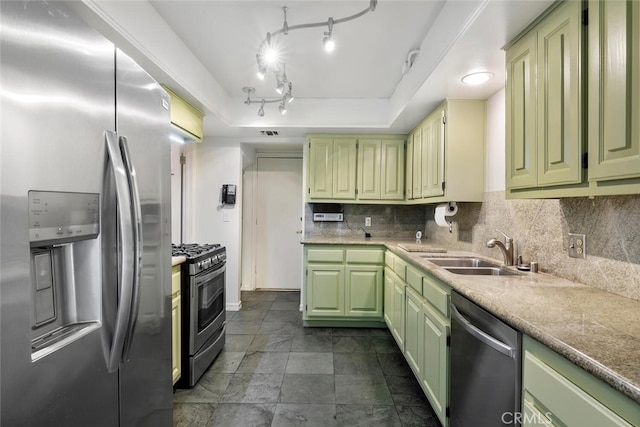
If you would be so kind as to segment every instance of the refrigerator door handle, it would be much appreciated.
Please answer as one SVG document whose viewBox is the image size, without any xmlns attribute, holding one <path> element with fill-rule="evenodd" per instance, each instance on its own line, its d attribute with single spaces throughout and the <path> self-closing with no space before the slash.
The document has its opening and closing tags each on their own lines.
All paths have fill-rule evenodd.
<svg viewBox="0 0 640 427">
<path fill-rule="evenodd" d="M 140 288 L 142 257 L 141 207 L 136 173 L 131 158 L 129 150 L 128 141 L 124 135 L 119 138 L 119 144 L 127 174 L 131 200 L 132 208 L 133 254 L 133 285 L 131 291 L 131 299 L 129 323 L 127 329 L 127 333 L 123 348 L 122 361 L 127 362 L 129 359 L 129 353 L 131 346 L 137 321 L 140 302 Z"/>
<path fill-rule="evenodd" d="M 120 271 L 119 284 L 120 288 L 119 299 L 112 342 L 107 364 L 108 371 L 113 372 L 117 371 L 121 361 L 131 313 L 131 302 L 133 294 L 132 290 L 134 282 L 134 269 L 132 268 L 134 260 L 134 231 L 130 189 L 127 176 L 127 170 L 122 158 L 122 154 L 117 136 L 113 131 L 105 130 L 105 140 L 107 148 L 108 158 L 113 170 L 118 208 L 117 217 L 119 224 L 119 239 L 120 243 L 119 252 L 121 266 Z"/>
</svg>

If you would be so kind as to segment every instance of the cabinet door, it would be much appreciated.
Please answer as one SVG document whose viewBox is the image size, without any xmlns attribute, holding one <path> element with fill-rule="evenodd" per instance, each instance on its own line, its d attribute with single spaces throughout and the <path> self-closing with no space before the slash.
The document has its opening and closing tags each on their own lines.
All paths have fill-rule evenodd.
<svg viewBox="0 0 640 427">
<path fill-rule="evenodd" d="M 394 280 L 392 272 L 391 274 L 391 269 L 387 267 L 384 274 L 384 290 L 383 294 L 384 302 L 383 307 L 384 319 L 390 331 L 393 331 L 393 325 L 394 291 Z"/>
<path fill-rule="evenodd" d="M 406 171 L 406 176 L 405 180 L 406 196 L 407 200 L 413 199 L 413 164 L 414 136 L 413 132 L 407 136 L 406 159 L 405 158 Z"/>
<path fill-rule="evenodd" d="M 393 314 L 393 330 L 391 331 L 400 349 L 404 351 L 404 342 L 405 330 L 404 326 L 405 294 L 405 284 L 400 280 L 394 279 Z"/>
<path fill-rule="evenodd" d="M 382 140 L 381 145 L 380 182 L 381 193 L 380 198 L 386 200 L 404 200 L 405 197 L 404 192 L 405 173 L 404 168 L 405 161 L 404 157 L 405 149 L 405 144 L 403 140 Z"/>
<path fill-rule="evenodd" d="M 333 199 L 345 199 L 352 200 L 356 198 L 356 166 L 357 162 L 356 153 L 356 139 L 335 139 L 333 146 Z"/>
<path fill-rule="evenodd" d="M 333 155 L 333 139 L 329 138 L 311 138 L 309 144 L 309 151 L 308 155 L 309 159 L 309 170 L 308 175 L 309 187 L 308 192 L 309 198 L 321 199 L 333 197 L 333 168 L 334 164 Z"/>
<path fill-rule="evenodd" d="M 536 119 L 536 67 L 537 41 L 536 34 L 532 33 L 524 38 L 507 50 L 506 57 L 506 187 L 512 189 L 535 187 L 537 183 Z"/>
<path fill-rule="evenodd" d="M 322 316 L 335 316 L 344 315 L 344 269 L 343 265 L 335 264 L 325 264 L 327 265 L 307 266 L 306 307 L 307 317 Z"/>
<path fill-rule="evenodd" d="M 380 139 L 359 139 L 357 148 L 358 152 L 357 173 L 358 177 L 357 182 L 357 198 L 361 200 L 379 200 L 381 196 L 381 188 L 380 184 L 381 170 L 381 150 L 382 144 Z"/>
<path fill-rule="evenodd" d="M 420 189 L 421 197 L 429 197 L 430 185 L 429 179 L 430 177 L 432 158 L 432 140 L 433 136 L 432 129 L 433 122 L 427 119 L 421 127 L 421 149 L 420 180 L 421 184 Z"/>
<path fill-rule="evenodd" d="M 181 299 L 179 291 L 172 299 L 172 371 L 173 385 L 180 378 L 181 374 Z"/>
<path fill-rule="evenodd" d="M 345 316 L 382 318 L 383 288 L 383 266 L 348 266 L 344 268 L 346 273 L 345 282 Z"/>
<path fill-rule="evenodd" d="M 422 306 L 423 300 L 414 290 L 407 286 L 405 289 L 406 296 L 405 303 L 405 330 L 404 353 L 406 359 L 417 377 L 420 378 L 421 374 L 421 367 L 420 356 L 422 352 L 420 348 L 422 341 Z"/>
<path fill-rule="evenodd" d="M 637 84 L 640 80 L 640 4 L 636 1 L 593 1 L 589 2 L 589 99 L 588 106 L 589 121 L 588 125 L 589 145 L 589 180 L 596 181 L 640 177 L 640 121 L 636 119 L 640 116 L 640 90 Z"/>
<path fill-rule="evenodd" d="M 428 303 L 424 303 L 422 307 L 422 331 L 423 335 L 422 340 L 422 375 L 421 380 L 423 389 L 442 425 L 447 425 L 446 420 L 446 409 L 448 405 L 448 374 L 449 348 L 447 345 L 447 339 L 449 335 L 449 323 L 438 314 Z"/>
<path fill-rule="evenodd" d="M 423 165 L 423 169 L 426 165 L 427 170 L 422 172 L 427 181 L 423 183 L 423 198 L 426 190 L 426 197 L 440 196 L 444 194 L 443 184 L 444 180 L 444 170 L 445 164 L 444 160 L 445 146 L 445 133 L 444 126 L 445 114 L 444 110 L 437 110 L 429 117 L 429 131 L 427 151 L 427 161 Z M 423 144 L 423 156 L 425 148 Z M 423 141 L 424 139 L 424 130 L 423 132 Z"/>
<path fill-rule="evenodd" d="M 422 185 L 421 183 L 422 175 L 421 171 L 422 167 L 422 132 L 421 128 L 417 128 L 413 135 L 413 153 L 412 182 L 413 189 L 412 193 L 414 199 L 418 199 L 422 198 Z"/>
<path fill-rule="evenodd" d="M 583 144 L 582 137 L 581 56 L 582 40 L 582 1 L 568 1 L 561 6 L 544 20 L 538 30 L 537 53 L 537 142 L 538 166 L 537 181 L 539 186 L 543 186 L 578 183 L 582 182 L 582 162 Z"/>
</svg>

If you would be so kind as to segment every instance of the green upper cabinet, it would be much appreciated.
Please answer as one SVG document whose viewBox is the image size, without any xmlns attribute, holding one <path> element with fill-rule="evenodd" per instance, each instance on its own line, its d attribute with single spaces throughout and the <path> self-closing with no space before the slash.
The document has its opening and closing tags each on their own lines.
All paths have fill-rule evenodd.
<svg viewBox="0 0 640 427">
<path fill-rule="evenodd" d="M 582 45 L 582 2 L 569 1 L 564 3 L 547 16 L 533 29 L 507 50 L 506 55 L 507 80 L 506 85 L 506 189 L 532 188 L 581 183 L 583 174 L 582 161 L 583 155 L 581 77 Z"/>
<path fill-rule="evenodd" d="M 581 68 L 582 52 L 582 3 L 578 1 L 568 1 L 542 22 L 537 31 L 537 121 L 538 185 L 543 186 L 580 183 L 582 180 L 582 159 L 583 149 L 582 126 Z"/>
<path fill-rule="evenodd" d="M 598 1 L 590 0 L 589 5 L 589 88 L 588 115 L 589 149 L 589 181 L 604 181 L 640 177 L 640 88 L 640 3 L 636 1 Z"/>
<path fill-rule="evenodd" d="M 379 200 L 381 192 L 380 183 L 381 141 L 378 139 L 360 139 L 358 142 L 358 160 L 357 177 L 358 199 Z"/>
<path fill-rule="evenodd" d="M 506 52 L 506 186 L 508 198 L 546 198 L 640 194 L 640 121 L 636 120 L 640 112 L 640 3 L 632 0 L 611 1 L 590 0 L 586 2 L 568 1 L 554 3 Z"/>
<path fill-rule="evenodd" d="M 482 201 L 484 189 L 485 171 L 486 100 L 447 100 L 425 118 L 411 133 L 413 137 L 413 148 L 411 178 L 407 177 L 407 182 L 412 181 L 412 198 L 410 203 L 438 203 L 444 201 Z"/>
<path fill-rule="evenodd" d="M 535 187 L 537 183 L 537 173 L 536 128 L 535 124 L 536 112 L 536 53 L 537 39 L 535 33 L 526 36 L 513 45 L 506 53 L 507 78 L 506 83 L 506 183 L 506 188 L 522 188 Z"/>
<path fill-rule="evenodd" d="M 355 199 L 356 177 L 356 138 L 327 138 L 319 137 L 309 139 L 308 166 L 308 196 L 309 200 L 320 199 L 336 199 L 351 200 Z"/>
<path fill-rule="evenodd" d="M 386 200 L 398 200 L 403 201 L 405 198 L 405 172 L 404 168 L 405 162 L 405 143 L 404 139 L 394 139 L 390 140 L 381 140 L 381 164 L 380 168 L 381 186 L 381 199 Z"/>
<path fill-rule="evenodd" d="M 422 169 L 422 129 L 419 127 L 412 132 L 413 138 L 413 142 L 412 173 L 411 177 L 412 183 L 412 199 L 418 199 L 422 198 L 421 176 L 422 177 L 421 171 Z"/>
<path fill-rule="evenodd" d="M 312 202 L 328 202 L 343 201 L 351 203 L 370 203 L 394 201 L 405 202 L 405 136 L 383 135 L 379 136 L 335 135 L 315 135 L 309 137 L 308 166 L 308 182 L 307 201 Z"/>
<path fill-rule="evenodd" d="M 405 185 L 406 191 L 406 199 L 409 200 L 413 199 L 413 161 L 414 139 L 414 131 L 407 136 L 406 155 Z"/>
</svg>

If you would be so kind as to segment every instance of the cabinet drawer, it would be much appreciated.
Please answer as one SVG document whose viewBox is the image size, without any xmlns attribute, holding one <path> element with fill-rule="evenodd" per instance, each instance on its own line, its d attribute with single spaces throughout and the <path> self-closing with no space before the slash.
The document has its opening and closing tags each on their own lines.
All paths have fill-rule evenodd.
<svg viewBox="0 0 640 427">
<path fill-rule="evenodd" d="M 388 267 L 393 270 L 394 261 L 396 257 L 394 254 L 389 251 L 386 251 L 385 254 L 384 259 L 385 257 L 385 266 Z"/>
<path fill-rule="evenodd" d="M 535 400 L 534 405 L 538 402 L 552 413 L 554 418 L 561 420 L 563 424 L 570 425 L 625 426 L 631 426 L 609 409 L 530 352 L 525 352 L 523 372 L 523 383 L 526 391 L 525 400 L 529 394 Z"/>
<path fill-rule="evenodd" d="M 416 269 L 410 266 L 406 266 L 406 281 L 418 294 L 422 295 L 422 286 L 423 288 L 422 281 L 423 277 L 421 273 Z"/>
<path fill-rule="evenodd" d="M 384 251 L 377 249 L 347 249 L 346 252 L 346 263 L 371 264 L 382 264 L 384 260 Z"/>
<path fill-rule="evenodd" d="M 450 318 L 449 311 L 450 288 L 431 276 L 423 276 L 423 283 L 422 294 L 426 300 L 442 313 L 446 318 Z"/>
<path fill-rule="evenodd" d="M 340 249 L 307 249 L 307 262 L 313 262 L 343 263 L 344 259 L 344 250 Z"/>
<path fill-rule="evenodd" d="M 404 282 L 406 279 L 406 275 L 407 263 L 401 259 L 397 257 L 394 260 L 393 270 Z"/>
</svg>

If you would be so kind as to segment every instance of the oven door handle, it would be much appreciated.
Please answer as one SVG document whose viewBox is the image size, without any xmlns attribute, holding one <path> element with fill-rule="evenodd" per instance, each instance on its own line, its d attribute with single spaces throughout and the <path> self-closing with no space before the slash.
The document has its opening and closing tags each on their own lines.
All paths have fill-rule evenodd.
<svg viewBox="0 0 640 427">
<path fill-rule="evenodd" d="M 121 362 L 131 313 L 131 300 L 133 295 L 134 277 L 135 272 L 132 267 L 135 259 L 135 242 L 133 220 L 133 211 L 131 193 L 127 175 L 127 170 L 123 160 L 122 153 L 117 136 L 113 131 L 105 130 L 105 140 L 109 161 L 112 167 L 114 179 L 117 204 L 117 218 L 119 225 L 119 245 L 118 252 L 120 259 L 120 273 L 118 278 L 119 296 L 113 336 L 107 362 L 107 368 L 109 372 L 116 372 Z"/>
<path fill-rule="evenodd" d="M 477 339 L 499 352 L 511 358 L 514 358 L 516 353 L 516 349 L 504 343 L 481 330 L 474 325 L 460 313 L 454 304 L 450 304 L 453 316 L 460 324 L 462 328 Z"/>
</svg>

